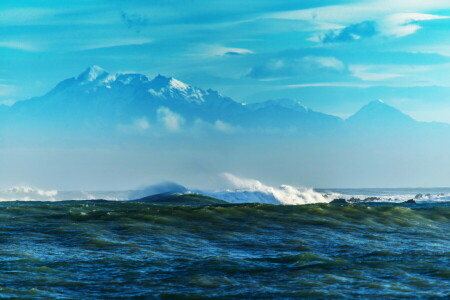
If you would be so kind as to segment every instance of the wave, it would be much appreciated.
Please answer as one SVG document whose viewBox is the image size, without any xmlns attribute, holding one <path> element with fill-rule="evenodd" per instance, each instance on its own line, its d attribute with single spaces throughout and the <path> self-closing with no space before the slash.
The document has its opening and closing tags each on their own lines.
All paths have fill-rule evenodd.
<svg viewBox="0 0 450 300">
<path fill-rule="evenodd" d="M 0 190 L 0 201 L 4 202 L 7 201 L 52 201 L 75 200 L 92 200 L 96 199 L 117 200 L 127 199 L 128 191 L 79 191 L 68 191 L 48 190 L 26 186 L 17 186 L 4 190 Z"/>
<path fill-rule="evenodd" d="M 208 195 L 231 203 L 255 203 L 272 204 L 297 205 L 319 203 L 327 203 L 340 195 L 333 193 L 328 193 L 326 194 L 317 192 L 310 188 L 301 188 L 288 185 L 281 185 L 278 187 L 274 187 L 266 185 L 256 179 L 242 178 L 229 173 L 223 173 L 222 176 L 228 184 L 232 186 L 232 189 L 228 189 L 224 191 L 212 192 L 202 192 Z"/>
<path fill-rule="evenodd" d="M 55 201 L 58 194 L 58 190 L 45 190 L 34 188 L 27 186 L 17 186 L 12 188 L 5 190 L 0 191 L 0 201 L 9 201 L 13 200 L 24 201 Z"/>
<path fill-rule="evenodd" d="M 319 189 L 318 192 L 327 194 L 329 193 L 339 195 L 339 197 L 350 202 L 375 202 L 400 203 L 412 199 L 417 202 L 450 202 L 450 188 L 392 188 L 384 189 L 380 188 L 372 189 L 364 189 Z"/>
<path fill-rule="evenodd" d="M 308 188 L 300 188 L 287 185 L 282 185 L 278 187 L 274 187 L 264 184 L 256 179 L 242 178 L 229 173 L 223 173 L 221 177 L 225 186 L 230 188 L 214 191 L 189 189 L 176 183 L 166 182 L 141 188 L 136 190 L 122 191 L 107 191 L 99 192 L 46 190 L 29 187 L 16 187 L 11 189 L 0 191 L 0 201 L 51 201 L 74 200 L 92 200 L 96 199 L 113 200 L 132 200 L 163 193 L 179 193 L 184 194 L 197 193 L 216 198 L 231 203 L 252 203 L 294 205 L 318 203 L 328 203 L 339 195 L 335 193 L 320 193 Z"/>
<path fill-rule="evenodd" d="M 222 189 L 215 190 L 199 189 L 191 189 L 172 182 L 165 182 L 133 190 L 117 191 L 62 191 L 54 189 L 44 189 L 27 186 L 17 186 L 4 190 L 0 190 L 0 201 L 52 201 L 75 200 L 91 200 L 100 199 L 113 201 L 120 200 L 134 200 L 158 194 L 170 193 L 185 194 L 201 194 L 231 203 L 255 203 L 279 205 L 297 205 L 321 203 L 328 203 L 337 198 L 341 198 L 351 202 L 379 202 L 400 203 L 413 198 L 417 202 L 450 202 L 450 188 L 442 188 L 428 189 L 422 188 L 400 189 L 315 189 L 303 187 L 296 187 L 284 184 L 277 187 L 265 184 L 255 179 L 239 177 L 229 173 L 221 174 Z"/>
</svg>

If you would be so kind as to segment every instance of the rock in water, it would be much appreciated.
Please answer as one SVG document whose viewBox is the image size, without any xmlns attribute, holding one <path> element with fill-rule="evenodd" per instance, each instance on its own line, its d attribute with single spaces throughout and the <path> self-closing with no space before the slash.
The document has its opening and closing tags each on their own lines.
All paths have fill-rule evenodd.
<svg viewBox="0 0 450 300">
<path fill-rule="evenodd" d="M 417 203 L 414 199 L 410 199 L 401 203 L 410 204 L 416 204 Z"/>
<path fill-rule="evenodd" d="M 201 194 L 193 193 L 161 193 L 134 200 L 130 200 L 129 202 L 143 202 L 155 204 L 160 205 L 171 205 L 178 206 L 182 205 L 193 206 L 218 205 L 228 204 L 228 202 L 207 196 Z"/>
<path fill-rule="evenodd" d="M 339 198 L 341 199 L 336 199 L 332 200 L 329 204 L 348 204 L 348 203 L 345 199 Z"/>
</svg>

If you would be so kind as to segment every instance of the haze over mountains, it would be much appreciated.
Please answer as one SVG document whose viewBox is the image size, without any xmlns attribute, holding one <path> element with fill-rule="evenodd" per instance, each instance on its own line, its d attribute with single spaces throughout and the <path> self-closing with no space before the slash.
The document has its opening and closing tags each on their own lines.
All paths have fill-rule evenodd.
<svg viewBox="0 0 450 300">
<path fill-rule="evenodd" d="M 162 180 L 175 181 L 187 186 L 213 188 L 218 185 L 217 174 L 226 172 L 247 178 L 256 178 L 271 185 L 286 184 L 296 186 L 325 187 L 386 187 L 447 186 L 450 179 L 450 171 L 442 166 L 450 165 L 447 149 L 450 145 L 450 124 L 420 122 L 379 100 L 370 102 L 349 118 L 345 119 L 312 110 L 293 99 L 278 99 L 249 104 L 240 103 L 211 89 L 205 90 L 191 86 L 176 79 L 159 75 L 152 79 L 140 74 L 111 74 L 94 65 L 76 77 L 64 80 L 45 95 L 18 102 L 11 106 L 0 106 L 0 168 L 9 172 L 0 172 L 0 180 L 6 186 L 14 186 L 19 182 L 30 183 L 42 188 L 103 190 L 133 188 Z"/>
<path fill-rule="evenodd" d="M 330 115 L 312 110 L 302 105 L 300 101 L 289 99 L 280 99 L 248 104 L 240 103 L 211 89 L 205 90 L 191 86 L 176 79 L 159 75 L 152 79 L 142 74 L 111 74 L 97 66 L 92 66 L 79 75 L 62 81 L 52 90 L 45 95 L 16 103 L 10 107 L 2 106 L 0 112 L 1 126 L 9 129 L 0 131 L 7 134 L 43 130 L 65 134 L 88 131 L 135 133 L 156 132 L 160 134 L 167 133 L 185 132 L 193 129 L 229 133 L 319 135 L 338 131 L 395 130 L 416 129 L 450 129 L 446 124 L 420 123 L 403 113 L 379 100 L 372 101 L 346 120 Z"/>
</svg>

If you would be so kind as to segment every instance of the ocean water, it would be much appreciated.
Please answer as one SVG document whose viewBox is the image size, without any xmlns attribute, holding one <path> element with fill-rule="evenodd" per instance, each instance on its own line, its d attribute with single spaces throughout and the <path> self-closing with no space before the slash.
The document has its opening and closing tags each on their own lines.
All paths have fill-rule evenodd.
<svg viewBox="0 0 450 300">
<path fill-rule="evenodd" d="M 341 205 L 319 204 L 298 205 L 236 204 L 212 206 L 164 206 L 147 203 L 76 201 L 43 202 L 21 201 L 0 203 L 0 298 L 119 299 L 233 298 L 249 299 L 280 298 L 288 299 L 301 298 L 450 298 L 450 203 L 441 201 L 412 204 L 372 203 Z"/>
</svg>

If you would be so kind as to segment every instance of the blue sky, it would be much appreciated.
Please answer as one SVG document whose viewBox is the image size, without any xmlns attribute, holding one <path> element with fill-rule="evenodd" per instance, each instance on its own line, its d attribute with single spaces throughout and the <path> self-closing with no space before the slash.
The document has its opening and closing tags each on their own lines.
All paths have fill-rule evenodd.
<svg viewBox="0 0 450 300">
<path fill-rule="evenodd" d="M 128 1 L 109 0 L 49 1 L 5 0 L 0 2 L 0 102 L 9 103 L 46 93 L 60 80 L 74 76 L 90 65 L 99 65 L 112 72 L 138 72 L 153 76 L 161 73 L 203 88 L 214 88 L 238 101 L 253 102 L 282 97 L 296 98 L 313 109 L 346 117 L 371 100 L 379 98 L 410 114 L 418 120 L 450 122 L 450 34 L 450 4 L 443 0 L 312 1 L 300 0 L 275 1 L 271 0 L 246 1 L 238 0 L 187 1 L 181 0 Z"/>
</svg>

